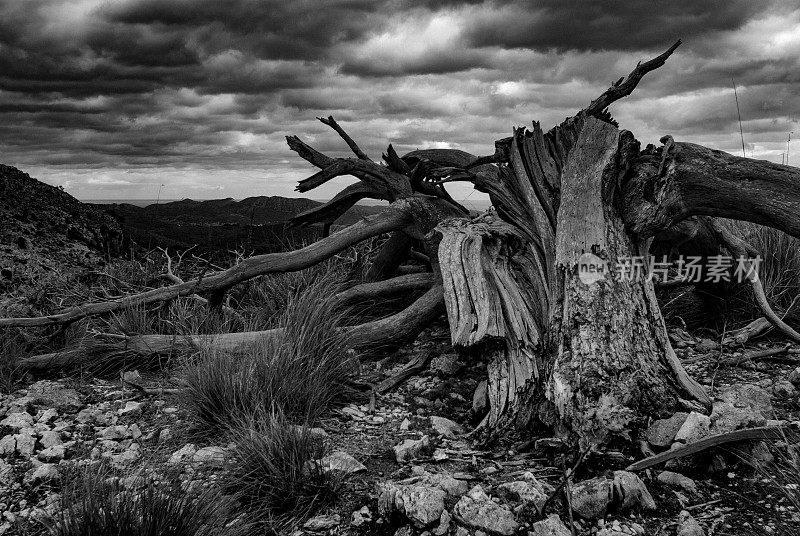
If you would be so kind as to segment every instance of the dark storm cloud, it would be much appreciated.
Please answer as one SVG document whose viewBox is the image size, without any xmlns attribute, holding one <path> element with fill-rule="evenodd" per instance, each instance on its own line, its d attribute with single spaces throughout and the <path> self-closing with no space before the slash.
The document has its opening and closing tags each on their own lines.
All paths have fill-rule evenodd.
<svg viewBox="0 0 800 536">
<path fill-rule="evenodd" d="M 695 36 L 736 29 L 769 6 L 769 0 L 678 0 L 667 2 L 654 2 L 650 0 L 596 0 L 588 1 L 566 0 L 539 0 L 535 2 L 521 0 L 516 2 L 492 3 L 478 13 L 471 23 L 467 34 L 469 42 L 477 46 L 498 46 L 514 48 L 573 50 L 635 50 L 662 48 L 680 38 L 691 41 Z"/>
<path fill-rule="evenodd" d="M 370 0 L 346 0 L 321 2 L 310 0 L 292 2 L 281 0 L 182 0 L 167 2 L 160 0 L 139 0 L 103 10 L 111 22 L 169 28 L 175 27 L 192 30 L 205 29 L 200 34 L 217 49 L 232 45 L 244 46 L 258 57 L 276 59 L 316 59 L 324 56 L 327 49 L 337 43 L 357 39 L 373 28 L 372 15 L 382 8 L 382 3 Z"/>
<path fill-rule="evenodd" d="M 648 143 L 667 133 L 725 149 L 736 149 L 738 130 L 730 83 L 736 79 L 748 143 L 779 161 L 779 140 L 800 111 L 800 11 L 790 0 L 634 1 L 410 0 L 0 0 L 0 149 L 4 162 L 32 168 L 86 196 L 97 186 L 134 195 L 164 181 L 199 195 L 216 195 L 222 181 L 244 196 L 262 192 L 247 189 L 254 179 L 261 189 L 267 173 L 275 193 L 290 194 L 294 181 L 312 170 L 285 147 L 284 135 L 294 132 L 331 154 L 346 155 L 346 146 L 314 116 L 334 114 L 371 156 L 377 157 L 391 141 L 400 151 L 426 147 L 455 147 L 479 153 L 491 152 L 494 139 L 507 135 L 511 128 L 539 118 L 546 127 L 575 112 L 640 61 L 655 55 L 680 36 L 685 43 L 665 66 L 645 79 L 634 95 L 614 106 L 614 116 Z M 225 182 L 215 176 L 222 170 L 236 170 Z M 333 186 L 314 195 L 325 198 L 336 190 Z"/>
</svg>

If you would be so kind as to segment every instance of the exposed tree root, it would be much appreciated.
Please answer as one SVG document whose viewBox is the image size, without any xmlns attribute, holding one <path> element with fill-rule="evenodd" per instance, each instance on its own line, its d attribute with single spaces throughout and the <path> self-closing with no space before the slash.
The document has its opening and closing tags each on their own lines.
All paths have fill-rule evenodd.
<svg viewBox="0 0 800 536">
<path fill-rule="evenodd" d="M 104 343 L 104 351 L 109 354 L 124 353 L 129 361 L 140 360 L 155 354 L 170 354 L 176 351 L 191 351 L 203 348 L 219 351 L 237 352 L 245 350 L 256 344 L 273 339 L 281 334 L 280 329 L 258 331 L 185 336 L 158 334 L 114 337 L 112 341 Z M 443 294 L 441 286 L 436 285 L 407 308 L 393 315 L 359 325 L 339 328 L 346 332 L 352 347 L 366 350 L 385 345 L 394 345 L 416 336 L 443 312 Z M 64 368 L 81 363 L 87 354 L 84 347 L 65 351 L 29 357 L 20 361 L 20 367 L 30 370 L 42 370 Z"/>
<path fill-rule="evenodd" d="M 794 442 L 798 440 L 796 432 L 790 429 L 778 426 L 766 426 L 757 428 L 743 429 L 711 436 L 676 449 L 669 450 L 634 463 L 627 467 L 627 471 L 640 471 L 671 460 L 698 453 L 711 448 L 724 444 L 738 441 L 751 440 L 782 439 L 787 439 Z"/>
</svg>

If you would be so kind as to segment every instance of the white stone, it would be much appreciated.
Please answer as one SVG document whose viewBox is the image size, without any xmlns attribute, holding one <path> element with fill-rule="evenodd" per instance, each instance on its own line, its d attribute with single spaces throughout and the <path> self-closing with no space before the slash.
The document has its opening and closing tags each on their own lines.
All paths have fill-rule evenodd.
<svg viewBox="0 0 800 536">
<path fill-rule="evenodd" d="M 304 529 L 313 532 L 327 532 L 340 524 L 341 520 L 339 514 L 335 514 L 331 515 L 319 515 L 307 520 L 303 526 Z"/>
<path fill-rule="evenodd" d="M 44 431 L 40 436 L 39 443 L 46 449 L 58 445 L 62 444 L 61 435 L 60 433 L 53 431 Z"/>
<path fill-rule="evenodd" d="M 711 420 L 709 416 L 696 412 L 691 412 L 687 417 L 683 424 L 676 434 L 675 441 L 682 443 L 693 443 L 709 435 Z"/>
<path fill-rule="evenodd" d="M 134 401 L 128 401 L 125 406 L 125 407 L 119 410 L 118 414 L 122 416 L 126 416 L 135 417 L 141 415 L 143 407 L 142 403 Z"/>
<path fill-rule="evenodd" d="M 678 524 L 676 536 L 705 536 L 705 532 L 700 526 L 698 522 L 692 517 L 688 511 L 684 510 L 679 513 L 678 520 Z"/>
<path fill-rule="evenodd" d="M 529 536 L 571 536 L 572 532 L 566 527 L 557 514 L 551 514 L 545 519 L 532 524 L 528 533 Z"/>
<path fill-rule="evenodd" d="M 227 456 L 227 452 L 224 448 L 217 446 L 211 446 L 207 447 L 204 447 L 196 451 L 192 457 L 193 462 L 221 468 L 223 466 Z"/>
<path fill-rule="evenodd" d="M 681 474 L 669 471 L 663 471 L 657 477 L 658 481 L 668 486 L 681 488 L 695 495 L 699 494 L 695 481 Z"/>
<path fill-rule="evenodd" d="M 24 479 L 25 485 L 34 486 L 42 484 L 59 482 L 59 473 L 55 464 L 43 464 L 32 469 L 26 473 Z"/>
<path fill-rule="evenodd" d="M 320 464 L 324 472 L 328 473 L 336 473 L 348 475 L 367 470 L 366 466 L 361 463 L 348 453 L 343 451 L 337 451 L 320 459 Z"/>
</svg>

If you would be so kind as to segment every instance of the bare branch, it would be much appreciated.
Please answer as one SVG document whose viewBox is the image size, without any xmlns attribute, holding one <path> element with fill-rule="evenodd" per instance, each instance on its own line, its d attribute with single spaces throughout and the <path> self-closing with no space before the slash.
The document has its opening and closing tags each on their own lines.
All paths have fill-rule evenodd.
<svg viewBox="0 0 800 536">
<path fill-rule="evenodd" d="M 677 48 L 681 43 L 680 39 L 666 51 L 660 55 L 644 63 L 639 63 L 624 81 L 621 79 L 615 83 L 601 95 L 597 99 L 593 100 L 585 110 L 588 114 L 596 116 L 603 113 L 606 108 L 614 102 L 631 94 L 644 76 L 648 73 L 664 65 L 666 61 L 669 57 Z"/>
<path fill-rule="evenodd" d="M 364 198 L 381 199 L 379 196 L 369 185 L 360 182 L 348 186 L 338 193 L 334 198 L 320 206 L 313 208 L 296 215 L 289 220 L 289 226 L 304 226 L 319 222 L 328 223 L 332 223 L 346 212 L 359 201 Z"/>
<path fill-rule="evenodd" d="M 286 136 L 286 140 L 291 150 L 295 151 L 299 156 L 318 168 L 324 168 L 333 164 L 335 159 L 327 156 L 314 149 L 302 141 L 296 136 Z"/>
<path fill-rule="evenodd" d="M 386 280 L 361 284 L 341 292 L 336 296 L 339 301 L 346 303 L 396 295 L 405 294 L 411 292 L 430 288 L 433 284 L 434 280 L 433 274 L 429 273 L 414 273 L 401 276 Z"/>
<path fill-rule="evenodd" d="M 348 158 L 341 158 L 333 159 L 315 150 L 294 136 L 287 136 L 287 142 L 292 150 L 296 151 L 300 156 L 322 169 L 310 177 L 299 182 L 296 190 L 300 192 L 307 192 L 319 186 L 336 177 L 347 175 L 351 175 L 361 180 L 370 186 L 378 198 L 387 200 L 391 202 L 412 194 L 412 189 L 406 176 L 369 160 L 363 160 Z"/>
<path fill-rule="evenodd" d="M 324 124 L 329 126 L 335 130 L 348 145 L 353 152 L 359 159 L 363 160 L 372 161 L 359 147 L 356 143 L 335 120 L 332 115 L 327 118 L 318 117 L 317 119 Z"/>
</svg>

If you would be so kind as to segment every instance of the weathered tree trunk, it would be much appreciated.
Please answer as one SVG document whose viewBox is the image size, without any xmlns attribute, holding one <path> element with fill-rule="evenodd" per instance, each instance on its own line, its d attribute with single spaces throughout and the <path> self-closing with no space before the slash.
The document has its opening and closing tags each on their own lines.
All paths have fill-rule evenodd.
<svg viewBox="0 0 800 536">
<path fill-rule="evenodd" d="M 508 166 L 502 166 L 496 180 L 484 185 L 504 221 L 440 226 L 443 237 L 438 250 L 453 341 L 457 346 L 484 344 L 493 357 L 489 370 L 490 412 L 484 425 L 494 433 L 530 424 L 535 418 L 590 443 L 601 443 L 636 426 L 633 420 L 666 413 L 678 407 L 679 398 L 708 400 L 701 387 L 688 377 L 670 346 L 652 286 L 643 273 L 620 279 L 610 270 L 641 254 L 639 239 L 625 229 L 618 203 L 626 148 L 615 125 L 591 116 L 581 116 L 544 135 L 535 123 L 532 131 L 516 131 L 508 144 Z M 587 254 L 593 255 L 597 266 L 607 269 L 595 282 L 584 282 L 577 267 Z"/>
<path fill-rule="evenodd" d="M 619 208 L 619 180 L 625 155 L 621 153 L 620 133 L 612 124 L 588 116 L 562 174 L 562 194 L 556 238 L 556 279 L 550 287 L 554 298 L 550 329 L 553 360 L 545 396 L 556 408 L 555 424 L 564 431 L 574 432 L 585 442 L 604 443 L 615 433 L 624 433 L 636 427 L 632 421 L 675 411 L 680 397 L 709 402 L 702 388 L 687 375 L 671 348 L 651 283 L 646 277 L 645 270 L 616 271 L 627 266 L 630 260 L 647 254 L 647 246 L 624 226 Z M 593 254 L 607 271 L 600 274 L 595 282 L 579 274 L 579 262 Z"/>
</svg>

